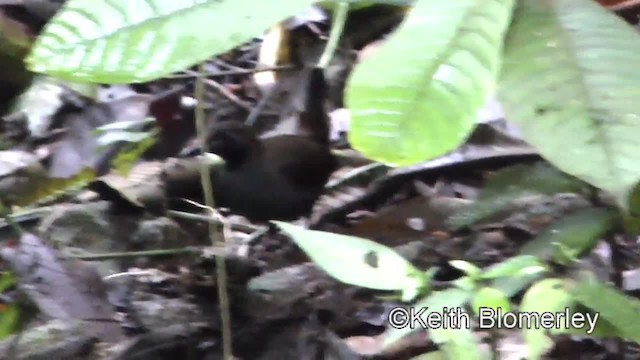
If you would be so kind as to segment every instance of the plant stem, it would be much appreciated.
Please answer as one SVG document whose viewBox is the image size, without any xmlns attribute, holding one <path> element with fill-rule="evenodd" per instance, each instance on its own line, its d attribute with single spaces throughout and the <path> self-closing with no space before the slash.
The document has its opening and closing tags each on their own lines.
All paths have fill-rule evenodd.
<svg viewBox="0 0 640 360">
<path fill-rule="evenodd" d="M 122 252 L 118 252 L 98 254 L 89 254 L 69 255 L 66 257 L 86 261 L 100 261 L 118 259 L 145 257 L 154 257 L 175 256 L 191 254 L 197 254 L 202 252 L 201 250 L 194 248 L 179 248 L 175 249 L 164 249 L 140 251 Z"/>
<path fill-rule="evenodd" d="M 211 79 L 206 78 L 206 75 L 204 75 L 202 67 L 198 72 L 187 70 L 185 72 L 197 78 L 196 85 L 198 81 L 205 83 L 222 95 L 227 99 L 232 102 L 236 105 L 246 110 L 251 110 L 251 106 L 245 101 L 241 99 L 230 91 L 226 87 L 215 81 Z M 204 84 L 202 91 L 204 96 Z"/>
<path fill-rule="evenodd" d="M 286 64 L 284 65 L 268 66 L 262 67 L 258 67 L 251 69 L 246 69 L 226 70 L 220 71 L 213 73 L 206 73 L 202 75 L 205 77 L 210 78 L 226 76 L 235 75 L 249 75 L 262 72 L 273 71 L 280 71 L 294 69 L 293 65 Z M 177 74 L 167 77 L 173 79 L 177 79 L 192 78 L 197 77 L 197 75 L 190 73 L 184 74 Z"/>
<path fill-rule="evenodd" d="M 218 219 L 208 216 L 200 214 L 195 214 L 173 210 L 168 210 L 167 214 L 175 218 L 189 220 L 205 222 L 209 222 L 218 225 L 224 224 Z M 260 227 L 255 226 L 247 224 L 237 223 L 231 223 L 231 229 L 247 233 L 251 233 L 255 231 L 260 229 Z"/>
<path fill-rule="evenodd" d="M 225 259 L 222 257 L 216 257 L 215 261 L 216 267 L 219 304 L 221 317 L 223 360 L 233 360 L 232 345 L 231 322 L 227 289 L 227 275 Z M 207 132 L 204 105 L 204 77 L 200 74 L 204 73 L 204 66 L 200 65 L 195 85 L 194 94 L 198 104 L 195 110 L 195 118 L 198 137 L 200 138 L 204 153 L 208 152 L 208 145 L 206 140 Z M 200 167 L 201 181 L 205 199 L 205 205 L 212 210 L 215 206 L 211 181 L 209 165 L 204 161 Z M 220 244 L 224 244 L 224 239 L 217 241 L 217 226 L 212 222 L 208 222 L 208 227 L 210 240 L 214 248 Z"/>
<path fill-rule="evenodd" d="M 500 353 L 498 347 L 498 343 L 500 338 L 499 336 L 498 329 L 494 328 L 489 330 L 490 338 L 490 343 L 492 355 L 492 359 L 495 360 L 499 360 L 500 358 Z"/>
<path fill-rule="evenodd" d="M 327 67 L 333 56 L 336 50 L 343 31 L 349 9 L 349 2 L 343 1 L 338 3 L 332 17 L 333 17 L 329 38 L 327 44 L 319 61 L 318 66 L 323 69 Z"/>
</svg>

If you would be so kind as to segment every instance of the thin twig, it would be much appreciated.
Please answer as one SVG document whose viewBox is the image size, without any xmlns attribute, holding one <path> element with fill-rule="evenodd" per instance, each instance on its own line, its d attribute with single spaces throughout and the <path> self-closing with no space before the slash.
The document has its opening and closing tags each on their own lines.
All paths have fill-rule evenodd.
<svg viewBox="0 0 640 360">
<path fill-rule="evenodd" d="M 206 222 L 211 222 L 218 225 L 222 225 L 222 222 L 215 218 L 208 215 L 196 214 L 174 210 L 170 210 L 166 213 L 171 216 L 182 219 Z M 235 230 L 241 231 L 247 233 L 251 233 L 259 229 L 259 227 L 254 226 L 247 224 L 235 223 L 231 223 L 231 227 Z"/>
<path fill-rule="evenodd" d="M 333 14 L 333 19 L 330 32 L 329 39 L 318 64 L 319 67 L 325 69 L 332 59 L 336 50 L 343 31 L 349 9 L 349 2 L 342 1 L 337 4 L 337 7 Z"/>
<path fill-rule="evenodd" d="M 325 186 L 325 190 L 333 190 L 353 180 L 369 173 L 376 170 L 386 168 L 387 166 L 383 164 L 379 163 L 371 163 L 354 169 L 348 172 L 339 178 L 331 181 Z"/>
<path fill-rule="evenodd" d="M 271 86 L 267 91 L 254 108 L 252 109 L 245 122 L 249 126 L 253 126 L 255 123 L 258 117 L 262 112 L 267 103 L 275 92 L 275 86 Z"/>
<path fill-rule="evenodd" d="M 248 75 L 262 72 L 273 71 L 280 71 L 289 70 L 294 68 L 294 66 L 290 64 L 285 65 L 280 65 L 265 67 L 259 67 L 251 69 L 242 69 L 226 70 L 213 73 L 207 73 L 203 74 L 204 77 L 209 78 L 213 78 L 226 76 L 241 75 Z M 180 74 L 176 74 L 168 77 L 173 79 L 196 78 L 198 75 L 191 73 Z"/>
<path fill-rule="evenodd" d="M 232 102 L 242 108 L 250 111 L 251 107 L 248 103 L 242 100 L 222 85 L 215 81 L 211 79 L 203 79 L 200 72 L 190 71 L 192 70 L 186 70 L 187 73 L 192 75 L 196 77 L 209 86 L 213 88 Z M 204 95 L 202 99 L 198 100 L 199 103 L 204 101 Z M 204 94 L 204 88 L 203 91 Z"/>
<path fill-rule="evenodd" d="M 241 66 L 237 66 L 227 62 L 220 59 L 214 59 L 213 61 L 215 65 L 221 67 L 225 68 L 225 70 L 239 70 L 243 68 Z"/>
<path fill-rule="evenodd" d="M 259 228 L 248 236 L 248 237 L 244 239 L 243 243 L 245 244 L 249 244 L 255 241 L 269 232 L 269 230 L 270 230 L 268 226 L 264 226 L 264 227 Z"/>
<path fill-rule="evenodd" d="M 218 292 L 221 320 L 223 356 L 223 360 L 233 360 L 232 345 L 231 323 L 228 294 L 227 291 L 227 272 L 225 259 L 221 257 L 216 257 L 215 261 L 216 267 Z M 208 146 L 206 137 L 207 131 L 205 120 L 205 112 L 203 107 L 204 99 L 204 83 L 205 81 L 214 83 L 222 88 L 222 86 L 210 80 L 205 79 L 198 74 L 195 85 L 194 96 L 198 102 L 195 111 L 195 118 L 198 138 L 200 138 L 204 153 L 208 152 Z M 205 197 L 205 205 L 212 210 L 215 206 L 209 166 L 206 162 L 202 162 L 200 169 L 202 186 Z M 210 240 L 214 248 L 220 243 L 224 243 L 224 240 L 219 242 L 216 225 L 212 222 L 208 222 L 208 227 Z M 200 65 L 199 72 L 203 74 L 203 65 Z"/>
<path fill-rule="evenodd" d="M 87 261 L 100 261 L 118 259 L 146 257 L 154 257 L 175 256 L 191 254 L 198 254 L 202 252 L 202 250 L 196 248 L 186 247 L 188 248 L 164 249 L 149 250 L 141 251 L 121 252 L 117 252 L 98 254 L 74 254 L 68 255 L 65 257 Z"/>
</svg>

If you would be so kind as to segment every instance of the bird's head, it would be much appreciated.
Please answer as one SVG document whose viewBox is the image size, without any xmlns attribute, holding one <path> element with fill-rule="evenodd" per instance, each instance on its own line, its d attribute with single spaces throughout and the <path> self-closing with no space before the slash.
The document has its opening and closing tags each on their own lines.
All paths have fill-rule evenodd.
<svg viewBox="0 0 640 360">
<path fill-rule="evenodd" d="M 231 168 L 239 166 L 248 160 L 258 152 L 259 152 L 262 145 L 260 140 L 257 136 L 252 128 L 240 122 L 234 121 L 226 121 L 215 126 L 207 137 L 208 151 L 217 155 L 224 159 L 227 167 Z"/>
</svg>

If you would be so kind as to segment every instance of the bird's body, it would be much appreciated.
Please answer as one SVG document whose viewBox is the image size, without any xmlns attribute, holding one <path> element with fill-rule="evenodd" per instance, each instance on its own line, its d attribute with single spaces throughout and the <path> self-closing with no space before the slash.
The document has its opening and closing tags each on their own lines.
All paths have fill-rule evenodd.
<svg viewBox="0 0 640 360">
<path fill-rule="evenodd" d="M 214 198 L 216 207 L 227 208 L 234 214 L 241 215 L 253 221 L 284 220 L 293 220 L 310 213 L 315 202 L 321 194 L 331 174 L 338 166 L 337 160 L 331 152 L 329 141 L 328 119 L 324 108 L 326 89 L 322 69 L 313 69 L 310 76 L 306 106 L 300 117 L 300 127 L 304 133 L 280 135 L 264 138 L 259 137 L 250 126 L 238 121 L 227 121 L 216 124 L 207 137 L 207 151 L 220 156 L 226 164 L 211 169 L 211 174 Z M 168 190 L 175 195 L 185 192 L 198 191 L 201 199 L 201 189 L 174 188 Z"/>
<path fill-rule="evenodd" d="M 336 161 L 328 148 L 301 136 L 291 135 L 283 135 L 260 141 L 240 164 L 232 163 L 212 170 L 212 182 L 216 206 L 227 208 L 233 213 L 244 216 L 252 221 L 281 220 L 292 220 L 310 213 L 315 202 L 321 194 L 329 177 L 336 166 Z"/>
</svg>

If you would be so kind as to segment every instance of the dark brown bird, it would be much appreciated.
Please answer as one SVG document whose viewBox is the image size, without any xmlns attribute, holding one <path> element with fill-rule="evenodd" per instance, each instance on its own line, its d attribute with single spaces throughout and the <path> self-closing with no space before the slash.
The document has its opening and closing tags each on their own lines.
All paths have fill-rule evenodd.
<svg viewBox="0 0 640 360">
<path fill-rule="evenodd" d="M 293 220 L 310 213 L 314 204 L 321 194 L 328 179 L 337 166 L 337 161 L 329 148 L 329 126 L 324 104 L 326 86 L 322 69 L 313 69 L 310 75 L 307 98 L 305 108 L 300 117 L 300 126 L 306 133 L 302 135 L 279 135 L 267 138 L 260 138 L 251 127 L 237 121 L 227 121 L 216 126 L 208 137 L 208 151 L 218 155 L 225 160 L 225 165 L 212 169 L 212 182 L 216 207 L 228 208 L 232 213 L 241 215 L 253 221 L 282 220 Z"/>
</svg>

